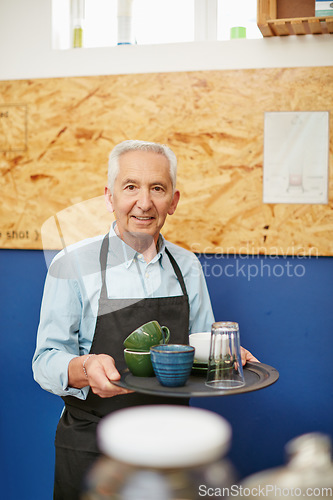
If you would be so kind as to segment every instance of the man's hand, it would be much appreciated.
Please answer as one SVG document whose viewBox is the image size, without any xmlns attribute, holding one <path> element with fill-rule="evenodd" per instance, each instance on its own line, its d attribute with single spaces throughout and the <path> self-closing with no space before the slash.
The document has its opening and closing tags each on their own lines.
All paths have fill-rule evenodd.
<svg viewBox="0 0 333 500">
<path fill-rule="evenodd" d="M 120 379 L 120 374 L 116 368 L 114 360 L 111 356 L 104 354 L 98 354 L 88 357 L 87 355 L 77 357 L 71 360 L 68 367 L 68 385 L 72 387 L 81 388 L 90 385 L 92 391 L 99 396 L 103 398 L 112 397 L 116 395 L 134 392 L 122 388 L 112 384 L 112 381 L 116 381 Z M 85 368 L 86 376 L 83 369 L 83 364 L 85 361 Z"/>
<path fill-rule="evenodd" d="M 259 362 L 259 360 L 252 355 L 249 351 L 242 347 L 241 348 L 241 353 L 242 365 L 244 366 L 248 361 L 251 362 Z"/>
</svg>

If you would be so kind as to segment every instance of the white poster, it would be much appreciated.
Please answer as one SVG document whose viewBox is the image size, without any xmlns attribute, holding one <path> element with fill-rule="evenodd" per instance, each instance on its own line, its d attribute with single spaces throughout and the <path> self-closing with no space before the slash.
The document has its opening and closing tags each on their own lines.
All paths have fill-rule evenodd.
<svg viewBox="0 0 333 500">
<path fill-rule="evenodd" d="M 317 111 L 313 112 L 266 112 L 264 126 L 263 203 L 319 203 L 324 204 L 328 203 L 329 130 L 329 112 Z"/>
</svg>

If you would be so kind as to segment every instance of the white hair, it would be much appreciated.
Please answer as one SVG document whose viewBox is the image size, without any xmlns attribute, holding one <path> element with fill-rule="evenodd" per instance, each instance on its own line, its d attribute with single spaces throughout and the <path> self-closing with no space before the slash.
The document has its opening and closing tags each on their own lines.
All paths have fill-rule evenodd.
<svg viewBox="0 0 333 500">
<path fill-rule="evenodd" d="M 169 161 L 170 173 L 173 191 L 174 193 L 176 186 L 177 164 L 177 159 L 175 154 L 168 146 L 157 143 L 134 140 L 127 140 L 120 143 L 114 147 L 109 156 L 108 173 L 108 187 L 113 195 L 114 182 L 119 172 L 119 159 L 121 155 L 131 151 L 145 151 L 152 152 L 163 155 Z"/>
</svg>

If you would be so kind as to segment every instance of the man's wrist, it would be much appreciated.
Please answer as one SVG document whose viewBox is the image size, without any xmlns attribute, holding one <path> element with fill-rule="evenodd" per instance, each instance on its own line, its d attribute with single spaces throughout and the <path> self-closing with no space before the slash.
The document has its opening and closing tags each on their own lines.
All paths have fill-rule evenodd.
<svg viewBox="0 0 333 500">
<path fill-rule="evenodd" d="M 88 378 L 88 375 L 86 370 L 86 366 L 85 366 L 87 361 L 89 361 L 87 360 L 96 354 L 89 354 L 84 360 L 82 365 L 83 371 L 85 375 L 86 378 Z"/>
</svg>

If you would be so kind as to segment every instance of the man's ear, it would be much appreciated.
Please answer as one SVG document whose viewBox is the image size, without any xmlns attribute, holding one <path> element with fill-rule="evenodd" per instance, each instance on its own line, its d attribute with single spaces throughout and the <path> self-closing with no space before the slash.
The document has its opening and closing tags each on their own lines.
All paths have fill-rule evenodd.
<svg viewBox="0 0 333 500">
<path fill-rule="evenodd" d="M 175 211 L 177 207 L 180 197 L 180 192 L 177 190 L 176 190 L 173 196 L 173 200 L 172 201 L 168 211 L 168 215 L 172 215 Z"/>
<path fill-rule="evenodd" d="M 108 211 L 112 213 L 114 212 L 112 200 L 112 195 L 110 190 L 106 185 L 105 190 L 105 194 L 104 192 L 106 206 Z"/>
</svg>

